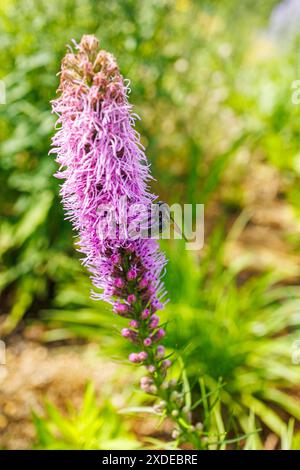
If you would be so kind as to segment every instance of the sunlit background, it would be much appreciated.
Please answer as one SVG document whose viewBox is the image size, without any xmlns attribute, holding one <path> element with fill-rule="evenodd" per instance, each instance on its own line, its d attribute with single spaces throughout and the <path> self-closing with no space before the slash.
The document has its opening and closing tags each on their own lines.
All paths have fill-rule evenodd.
<svg viewBox="0 0 300 470">
<path fill-rule="evenodd" d="M 169 203 L 205 203 L 205 246 L 201 251 L 186 252 L 183 241 L 165 241 L 161 244 L 169 259 L 166 280 L 170 301 L 163 315 L 168 322 L 166 345 L 176 354 L 185 370 L 195 402 L 199 399 L 199 384 L 215 396 L 215 404 L 199 402 L 195 412 L 208 428 L 208 440 L 217 434 L 222 438 L 210 448 L 300 449 L 300 316 L 300 92 L 300 55 L 300 2 L 296 0 L 225 0 L 221 1 L 173 0 L 7 0 L 0 5 L 0 73 L 6 89 L 6 104 L 0 104 L 0 210 L 0 334 L 6 345 L 6 366 L 0 366 L 0 449 L 53 448 L 98 449 L 151 447 L 163 448 L 172 446 L 169 423 L 160 424 L 158 419 L 146 412 L 150 400 L 136 388 L 140 371 L 127 365 L 128 347 L 118 332 L 123 320 L 118 320 L 106 305 L 89 299 L 91 285 L 87 274 L 81 267 L 70 225 L 65 221 L 58 196 L 59 184 L 53 177 L 56 165 L 48 154 L 54 122 L 49 103 L 55 96 L 61 59 L 72 38 L 79 41 L 82 34 L 95 33 L 102 47 L 116 55 L 123 76 L 131 80 L 131 101 L 142 120 L 138 124 L 155 179 L 153 190 Z"/>
</svg>

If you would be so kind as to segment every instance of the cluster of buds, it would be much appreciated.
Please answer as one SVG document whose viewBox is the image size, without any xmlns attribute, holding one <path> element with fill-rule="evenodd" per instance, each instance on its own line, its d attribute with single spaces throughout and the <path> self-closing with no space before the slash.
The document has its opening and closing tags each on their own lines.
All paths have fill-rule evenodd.
<svg viewBox="0 0 300 470">
<path fill-rule="evenodd" d="M 165 337 L 165 330 L 160 323 L 160 318 L 157 314 L 158 309 L 163 308 L 163 304 L 156 298 L 156 287 L 153 282 L 142 263 L 140 258 L 131 246 L 129 250 L 125 248 L 121 249 L 117 254 L 112 255 L 113 268 L 111 272 L 113 279 L 114 312 L 119 315 L 129 320 L 128 327 L 121 329 L 121 335 L 134 344 L 139 351 L 133 352 L 129 355 L 129 360 L 133 363 L 143 363 L 152 376 L 164 378 L 166 374 L 166 370 L 171 366 L 171 361 L 165 358 L 165 350 L 164 346 L 158 343 Z M 150 387 L 153 394 L 153 383 L 146 388 Z"/>
</svg>

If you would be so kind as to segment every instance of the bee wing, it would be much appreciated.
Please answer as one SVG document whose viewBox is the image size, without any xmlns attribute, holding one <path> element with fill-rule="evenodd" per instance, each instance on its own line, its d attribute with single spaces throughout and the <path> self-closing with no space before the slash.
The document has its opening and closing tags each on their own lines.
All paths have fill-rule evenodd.
<svg viewBox="0 0 300 470">
<path fill-rule="evenodd" d="M 173 228 L 174 226 L 174 231 L 175 231 L 182 237 L 183 237 L 186 242 L 188 241 L 185 236 L 182 230 L 179 226 L 175 221 L 172 215 L 170 215 L 170 218 L 172 222 Z"/>
</svg>

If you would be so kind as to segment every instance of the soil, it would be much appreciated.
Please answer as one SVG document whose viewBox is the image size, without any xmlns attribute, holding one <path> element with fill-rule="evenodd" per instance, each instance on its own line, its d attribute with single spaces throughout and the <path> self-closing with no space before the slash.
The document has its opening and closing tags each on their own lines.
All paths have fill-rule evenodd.
<svg viewBox="0 0 300 470">
<path fill-rule="evenodd" d="M 50 401 L 60 409 L 65 410 L 66 400 L 70 400 L 75 406 L 80 406 L 85 387 L 88 381 L 93 381 L 99 399 L 109 396 L 117 408 L 125 407 L 124 400 L 128 399 L 128 394 L 124 396 L 124 385 L 130 390 L 131 385 L 128 380 L 133 380 L 132 371 L 127 376 L 127 384 L 124 374 L 120 374 L 120 367 L 124 371 L 124 366 L 112 361 L 105 360 L 99 356 L 99 349 L 96 344 L 82 345 L 69 345 L 47 347 L 40 343 L 19 336 L 10 339 L 6 352 L 6 365 L 0 365 L 0 448 L 11 449 L 30 449 L 35 441 L 35 430 L 31 418 L 32 409 L 43 416 L 43 405 L 46 399 Z M 145 425 L 139 429 L 139 434 L 149 432 L 149 426 Z M 113 385 L 114 393 L 110 393 Z"/>
</svg>

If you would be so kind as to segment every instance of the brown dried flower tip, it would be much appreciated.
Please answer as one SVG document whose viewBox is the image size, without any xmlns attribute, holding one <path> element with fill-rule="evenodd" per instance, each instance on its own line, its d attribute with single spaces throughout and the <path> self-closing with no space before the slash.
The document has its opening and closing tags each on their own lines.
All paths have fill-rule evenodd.
<svg viewBox="0 0 300 470">
<path fill-rule="evenodd" d="M 79 44 L 79 50 L 85 53 L 90 57 L 91 56 L 96 55 L 99 47 L 99 42 L 97 38 L 93 35 L 83 35 Z M 91 60 L 93 60 L 92 57 Z"/>
<path fill-rule="evenodd" d="M 61 75 L 59 91 L 63 91 L 71 86 L 73 89 L 81 87 L 83 93 L 86 86 L 94 88 L 94 94 L 95 100 L 104 98 L 104 96 L 113 95 L 117 100 L 123 96 L 123 80 L 116 61 L 113 55 L 103 50 L 99 50 L 99 42 L 95 36 L 91 35 L 84 35 L 77 47 L 77 53 L 67 53 L 62 62 Z"/>
</svg>

